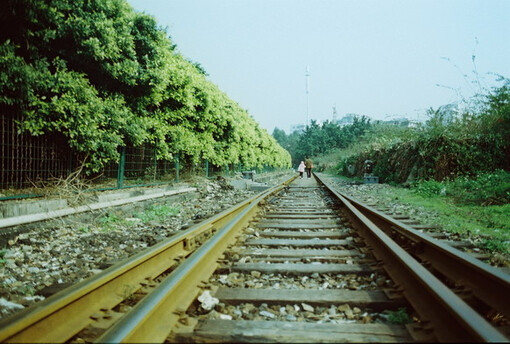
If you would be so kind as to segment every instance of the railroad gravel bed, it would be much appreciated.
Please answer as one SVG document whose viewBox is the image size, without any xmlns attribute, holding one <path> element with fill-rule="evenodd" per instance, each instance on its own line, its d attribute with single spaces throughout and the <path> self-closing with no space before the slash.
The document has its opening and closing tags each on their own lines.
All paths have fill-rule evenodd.
<svg viewBox="0 0 510 344">
<path fill-rule="evenodd" d="M 54 228 L 35 230 L 17 235 L 4 250 L 0 262 L 0 318 L 10 315 L 34 303 L 39 301 L 61 289 L 100 272 L 104 269 L 156 243 L 193 224 L 211 216 L 253 195 L 252 191 L 233 189 L 224 183 L 203 180 L 196 186 L 200 194 L 199 198 L 174 204 L 179 209 L 176 215 L 161 221 L 152 221 L 144 222 L 134 217 L 127 217 L 107 230 L 103 227 L 80 223 Z"/>
<path fill-rule="evenodd" d="M 378 309 L 351 300 L 351 305 L 344 300 L 315 297 L 320 293 L 324 295 L 346 295 L 350 292 L 369 293 L 395 289 L 395 285 L 382 270 L 374 269 L 374 260 L 356 247 L 355 234 L 348 224 L 346 220 L 337 215 L 327 218 L 278 217 L 277 213 L 281 212 L 283 206 L 287 211 L 293 203 L 298 209 L 301 205 L 313 208 L 325 207 L 326 203 L 319 192 L 313 191 L 300 193 L 293 190 L 278 197 L 275 202 L 271 202 L 265 214 L 244 229 L 242 234 L 237 237 L 237 243 L 224 253 L 220 267 L 208 281 L 208 286 L 212 291 L 204 290 L 195 303 L 187 310 L 187 315 L 199 321 L 226 320 L 297 322 L 320 324 L 351 324 L 388 323 L 388 315 L 395 312 L 379 305 Z M 357 272 L 329 273 L 317 272 L 321 269 L 328 266 L 338 268 L 340 265 L 356 267 Z M 284 265 L 286 269 L 281 269 L 281 265 L 275 267 L 275 262 Z M 366 264 L 372 268 L 364 270 L 363 264 Z M 279 226 L 272 227 L 273 222 L 279 222 Z M 293 295 L 290 300 L 282 295 Z M 350 269 L 342 267 L 346 272 Z M 345 245 L 337 244 L 344 241 Z M 299 201 L 293 201 L 299 197 Z"/>
<path fill-rule="evenodd" d="M 220 287 L 241 288 L 260 288 L 277 289 L 294 290 L 315 289 L 319 290 L 334 289 L 357 290 L 376 290 L 383 287 L 388 288 L 393 286 L 392 282 L 384 275 L 373 273 L 368 276 L 362 276 L 354 274 L 336 274 L 338 275 L 313 273 L 311 276 L 291 276 L 279 274 L 267 274 L 253 270 L 249 274 L 243 273 L 233 272 L 229 274 L 214 275 L 209 281 L 212 285 Z"/>
<path fill-rule="evenodd" d="M 351 307 L 347 304 L 337 306 L 333 305 L 329 307 L 319 306 L 313 306 L 305 303 L 269 305 L 264 303 L 260 305 L 255 305 L 251 303 L 245 303 L 238 305 L 226 305 L 220 301 L 212 311 L 205 310 L 201 307 L 191 309 L 187 314 L 200 319 L 247 320 L 260 320 L 283 321 L 345 324 L 350 323 L 363 323 L 386 322 L 387 318 L 387 314 L 379 312 L 373 312 L 369 309 L 361 309 L 357 307 Z"/>
<path fill-rule="evenodd" d="M 384 184 L 351 184 L 340 181 L 336 178 L 322 174 L 321 177 L 328 181 L 340 191 L 352 196 L 362 202 L 375 208 L 382 207 L 385 209 L 385 213 L 393 215 L 404 215 L 420 224 L 427 225 L 435 223 L 434 219 L 441 215 L 436 212 L 424 208 L 401 203 L 392 193 L 391 186 Z M 427 232 L 433 232 L 443 234 L 445 240 L 452 241 L 462 241 L 471 245 L 461 249 L 469 253 L 483 253 L 490 257 L 487 263 L 496 266 L 510 268 L 510 258 L 500 253 L 488 251 L 481 246 L 486 238 L 482 235 L 479 235 L 471 232 L 455 233 L 449 232 L 439 227 L 440 228 L 420 231 Z"/>
</svg>

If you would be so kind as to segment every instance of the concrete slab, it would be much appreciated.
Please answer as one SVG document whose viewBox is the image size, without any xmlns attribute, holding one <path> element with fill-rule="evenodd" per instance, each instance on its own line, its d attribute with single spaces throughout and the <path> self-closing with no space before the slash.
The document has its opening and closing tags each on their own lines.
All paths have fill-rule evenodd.
<svg viewBox="0 0 510 344">
<path fill-rule="evenodd" d="M 4 203 L 0 204 L 0 218 L 5 218 L 14 217 L 37 213 L 52 211 L 68 207 L 67 200 L 63 199 L 57 199 L 53 200 L 41 200 L 25 202 L 20 202 Z"/>
</svg>

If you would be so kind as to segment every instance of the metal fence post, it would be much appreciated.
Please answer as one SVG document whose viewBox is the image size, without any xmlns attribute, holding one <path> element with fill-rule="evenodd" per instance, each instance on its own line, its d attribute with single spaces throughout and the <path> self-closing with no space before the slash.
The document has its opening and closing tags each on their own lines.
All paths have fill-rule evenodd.
<svg viewBox="0 0 510 344">
<path fill-rule="evenodd" d="M 175 161 L 176 178 L 175 180 L 178 184 L 179 180 L 179 172 L 180 168 L 179 159 L 179 154 L 176 154 L 175 157 L 174 163 Z"/>
<path fill-rule="evenodd" d="M 117 180 L 117 188 L 122 188 L 124 183 L 125 162 L 126 148 L 126 147 L 122 147 L 120 151 L 120 159 L 118 167 Z"/>
<path fill-rule="evenodd" d="M 209 162 L 207 158 L 205 161 L 205 175 L 207 179 L 209 176 Z"/>
<path fill-rule="evenodd" d="M 153 164 L 154 169 L 154 173 L 153 180 L 156 181 L 157 177 L 157 152 L 155 148 L 154 150 L 153 158 L 154 160 L 154 166 Z"/>
</svg>

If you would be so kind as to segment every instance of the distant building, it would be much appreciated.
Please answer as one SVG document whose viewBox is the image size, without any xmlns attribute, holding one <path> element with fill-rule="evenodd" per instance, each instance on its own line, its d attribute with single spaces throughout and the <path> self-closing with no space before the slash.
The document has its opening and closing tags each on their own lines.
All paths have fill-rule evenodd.
<svg viewBox="0 0 510 344">
<path fill-rule="evenodd" d="M 410 125 L 410 120 L 404 117 L 402 118 L 397 118 L 386 121 L 383 121 L 383 123 L 390 124 L 397 126 L 409 127 Z"/>
<path fill-rule="evenodd" d="M 333 122 L 341 127 L 349 125 L 352 125 L 354 122 L 354 117 L 358 115 L 355 114 L 347 114 L 343 117 L 339 119 L 334 119 Z"/>
</svg>

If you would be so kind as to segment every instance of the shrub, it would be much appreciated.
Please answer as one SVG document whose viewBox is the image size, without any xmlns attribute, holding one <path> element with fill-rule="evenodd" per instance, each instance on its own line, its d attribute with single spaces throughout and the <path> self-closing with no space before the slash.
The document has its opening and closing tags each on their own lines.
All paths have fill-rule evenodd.
<svg viewBox="0 0 510 344">
<path fill-rule="evenodd" d="M 503 170 L 499 170 L 489 173 L 482 173 L 475 177 L 463 176 L 450 181 L 446 180 L 441 182 L 433 180 L 420 181 L 413 183 L 412 188 L 415 193 L 427 197 L 439 195 L 451 197 L 457 204 L 478 205 L 498 205 L 510 203 L 510 173 Z"/>
<path fill-rule="evenodd" d="M 498 170 L 492 173 L 482 173 L 474 178 L 464 177 L 458 178 L 454 181 L 450 182 L 450 195 L 459 203 L 485 205 L 493 205 L 510 203 L 510 173 L 502 170 Z"/>
<path fill-rule="evenodd" d="M 414 183 L 412 188 L 414 192 L 420 195 L 428 197 L 432 196 L 441 195 L 446 195 L 446 188 L 445 183 L 440 182 L 433 180 L 428 180 L 426 181 L 421 181 Z"/>
</svg>

